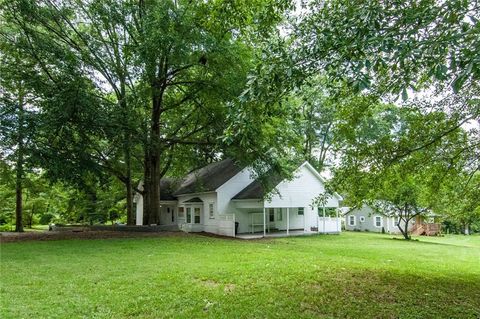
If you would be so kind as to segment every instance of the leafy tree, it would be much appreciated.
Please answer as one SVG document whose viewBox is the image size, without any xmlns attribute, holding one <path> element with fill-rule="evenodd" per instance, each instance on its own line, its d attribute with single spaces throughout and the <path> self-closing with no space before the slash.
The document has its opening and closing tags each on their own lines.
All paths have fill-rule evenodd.
<svg viewBox="0 0 480 319">
<path fill-rule="evenodd" d="M 366 113 L 355 125 L 346 117 L 345 123 L 349 133 L 342 136 L 343 154 L 335 173 L 335 185 L 348 194 L 347 198 L 350 205 L 359 206 L 365 201 L 378 208 L 388 215 L 397 216 L 401 218 L 400 229 L 406 239 L 409 238 L 407 230 L 411 219 L 426 212 L 435 206 L 437 189 L 442 188 L 455 171 L 464 165 L 464 158 L 456 156 L 468 142 L 469 135 L 456 124 L 457 122 L 444 113 L 434 109 L 429 114 L 424 114 L 421 108 L 412 106 L 398 107 L 391 105 L 377 104 L 377 108 L 365 107 Z M 412 152 L 403 153 L 405 149 L 410 150 L 417 141 L 415 137 L 430 136 L 440 126 L 451 127 L 452 131 L 444 139 L 434 139 L 429 145 Z"/>
<path fill-rule="evenodd" d="M 447 220 L 461 226 L 465 235 L 469 235 L 471 226 L 480 221 L 480 176 L 477 171 L 472 174 L 465 174 L 465 172 L 460 172 L 460 174 L 451 176 L 441 188 L 437 194 L 436 208 L 444 215 Z"/>
<path fill-rule="evenodd" d="M 23 233 L 23 192 L 25 176 L 31 166 L 29 162 L 31 155 L 32 140 L 35 133 L 35 119 L 37 115 L 35 96 L 33 93 L 34 87 L 39 85 L 39 79 L 31 68 L 32 60 L 23 58 L 17 46 L 24 42 L 24 38 L 17 36 L 15 29 L 7 27 L 1 23 L 2 36 L 0 40 L 0 74 L 0 113 L 0 145 L 2 149 L 0 156 L 3 165 L 13 166 L 15 173 L 15 231 Z"/>
<path fill-rule="evenodd" d="M 340 0 L 310 1 L 308 5 L 309 12 L 296 21 L 292 32 L 298 56 L 297 64 L 305 71 L 314 72 L 320 70 L 335 78 L 347 78 L 360 89 L 372 87 L 383 92 L 389 92 L 406 96 L 408 87 L 416 90 L 429 85 L 433 81 L 447 82 L 453 80 L 452 85 L 456 92 L 474 83 L 480 75 L 480 65 L 475 57 L 480 44 L 478 36 L 480 12 L 476 1 L 455 0 L 442 2 L 436 1 L 391 1 L 387 2 L 371 1 L 355 2 Z"/>
<path fill-rule="evenodd" d="M 280 104 L 282 99 L 319 76 L 327 79 L 311 88 L 320 95 L 325 88 L 334 87 L 339 83 L 348 83 L 350 87 L 364 95 L 391 101 L 399 96 L 406 100 L 410 92 L 428 89 L 437 101 L 448 92 L 452 93 L 439 104 L 449 104 L 447 114 L 452 114 L 450 122 L 441 121 L 441 125 L 429 127 L 429 130 L 407 143 L 399 144 L 395 160 L 435 143 L 455 131 L 464 124 L 473 121 L 478 122 L 479 115 L 478 88 L 479 65 L 476 56 L 479 46 L 479 11 L 477 2 L 458 0 L 444 2 L 432 1 L 393 1 L 388 2 L 368 1 L 355 2 L 339 0 L 305 2 L 307 9 L 300 14 L 291 15 L 283 33 L 271 38 L 263 47 L 263 60 L 257 67 L 257 71 L 249 83 L 252 91 L 262 95 L 266 105 L 275 101 Z M 364 109 L 365 104 L 352 105 L 340 116 L 346 116 L 354 121 L 362 121 L 361 116 L 370 112 L 367 108 L 375 108 L 377 103 L 373 101 Z M 432 103 L 416 104 L 417 110 L 428 113 Z M 476 153 L 476 148 L 464 148 L 462 156 L 471 157 Z M 337 134 L 348 137 L 346 130 Z M 342 104 L 337 98 L 335 108 Z M 378 158 L 385 154 L 376 153 Z M 383 162 L 388 165 L 389 158 Z M 452 104 L 452 99 L 458 100 Z"/>
<path fill-rule="evenodd" d="M 75 73 L 85 79 L 86 87 L 81 87 L 84 96 L 89 98 L 91 103 L 82 106 L 82 110 L 96 110 L 88 105 L 104 105 L 113 107 L 113 113 L 119 115 L 110 131 L 101 123 L 103 136 L 79 134 L 82 130 L 72 132 L 75 149 L 88 144 L 88 152 L 73 152 L 91 165 L 97 161 L 102 169 L 115 176 L 126 185 L 128 220 L 132 222 L 131 202 L 132 176 L 132 158 L 136 158 L 135 152 L 140 150 L 144 156 L 138 160 L 143 166 L 145 223 L 158 223 L 159 214 L 160 178 L 168 172 L 179 149 L 194 152 L 201 145 L 216 145 L 223 130 L 229 101 L 238 94 L 248 69 L 254 29 L 266 32 L 281 18 L 281 13 L 286 4 L 275 1 L 255 1 L 248 4 L 238 3 L 177 1 L 128 1 L 114 2 L 95 1 L 91 2 L 75 1 L 62 2 L 44 1 L 40 3 L 26 0 L 11 1 L 7 8 L 9 20 L 32 38 L 31 52 L 39 49 L 53 55 L 58 51 L 70 60 Z M 37 62 L 45 73 L 51 74 L 50 65 L 45 66 L 45 56 L 38 57 Z M 106 115 L 107 123 L 112 119 L 111 115 Z M 92 101 L 92 96 L 101 99 Z"/>
</svg>

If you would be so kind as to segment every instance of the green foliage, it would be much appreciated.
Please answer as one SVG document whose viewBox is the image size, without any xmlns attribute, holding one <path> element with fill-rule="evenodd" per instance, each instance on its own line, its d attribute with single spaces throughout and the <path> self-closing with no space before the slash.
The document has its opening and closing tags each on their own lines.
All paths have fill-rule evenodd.
<svg viewBox="0 0 480 319">
<path fill-rule="evenodd" d="M 54 178 L 74 183 L 83 190 L 96 183 L 103 183 L 107 176 L 115 176 L 126 186 L 128 219 L 131 223 L 131 193 L 134 179 L 144 179 L 145 204 L 146 214 L 155 223 L 160 178 L 171 170 L 176 172 L 215 158 L 231 146 L 222 142 L 221 136 L 228 123 L 231 103 L 242 91 L 255 49 L 253 42 L 272 32 L 279 21 L 283 19 L 283 11 L 291 6 L 289 1 L 252 1 L 248 3 L 215 1 L 204 2 L 178 1 L 143 1 L 135 4 L 130 1 L 100 1 L 34 2 L 26 0 L 17 0 L 6 3 L 3 13 L 8 26 L 27 36 L 28 40 L 22 53 L 34 61 L 33 65 L 45 78 L 48 87 L 37 92 L 44 112 L 44 129 L 39 139 L 40 165 Z M 203 152 L 204 158 L 190 160 L 177 166 L 176 155 L 194 157 Z"/>
<path fill-rule="evenodd" d="M 442 213 L 451 226 L 455 226 L 456 230 L 461 229 L 460 233 L 468 234 L 471 232 L 479 231 L 480 219 L 480 177 L 479 172 L 475 171 L 469 175 L 462 172 L 456 175 L 452 175 L 440 188 L 437 194 L 435 205 L 438 211 Z"/>
<path fill-rule="evenodd" d="M 480 29 L 478 4 L 474 1 L 455 0 L 443 2 L 433 1 L 392 1 L 388 2 L 368 1 L 357 2 L 338 0 L 329 1 L 311 1 L 308 6 L 310 12 L 295 25 L 294 34 L 296 48 L 295 52 L 303 67 L 310 72 L 321 70 L 333 78 L 348 78 L 354 86 L 361 90 L 371 87 L 407 97 L 407 88 L 417 90 L 435 81 L 450 81 L 456 93 L 474 82 L 480 77 L 480 65 L 476 58 L 480 43 L 479 38 Z"/>
</svg>

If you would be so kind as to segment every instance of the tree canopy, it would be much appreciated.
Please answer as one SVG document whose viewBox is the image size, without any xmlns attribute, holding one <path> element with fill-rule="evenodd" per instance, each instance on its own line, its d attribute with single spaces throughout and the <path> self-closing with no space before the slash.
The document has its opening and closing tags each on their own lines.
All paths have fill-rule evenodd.
<svg viewBox="0 0 480 319">
<path fill-rule="evenodd" d="M 447 212 L 463 224 L 475 222 L 479 205 L 475 202 L 479 168 L 480 110 L 478 81 L 480 74 L 480 64 L 477 53 L 480 49 L 479 9 L 477 1 L 349 1 L 339 0 L 295 2 L 291 1 L 157 1 L 153 0 L 91 1 L 14 0 L 1 2 L 0 46 L 1 72 L 1 130 L 2 162 L 11 177 L 15 172 L 15 183 L 5 183 L 1 189 L 7 193 L 16 185 L 17 229 L 22 230 L 23 187 L 27 181 L 41 179 L 80 192 L 90 204 L 98 202 L 104 190 L 123 188 L 123 195 L 103 209 L 116 218 L 118 203 L 125 199 L 126 223 L 134 224 L 133 193 L 138 192 L 144 196 L 144 223 L 159 224 L 160 178 L 181 174 L 221 158 L 230 157 L 252 167 L 261 179 L 272 173 L 287 175 L 299 160 L 309 160 L 316 168 L 333 174 L 332 184 L 346 195 L 347 201 L 356 206 L 364 201 L 384 200 L 411 213 L 429 208 Z M 452 208 L 450 198 L 460 204 Z M 136 189 L 141 179 L 144 188 Z"/>
</svg>

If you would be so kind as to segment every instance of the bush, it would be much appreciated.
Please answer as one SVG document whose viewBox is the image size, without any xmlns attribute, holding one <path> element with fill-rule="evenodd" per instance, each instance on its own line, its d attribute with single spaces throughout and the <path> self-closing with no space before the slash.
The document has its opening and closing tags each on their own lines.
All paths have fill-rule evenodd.
<svg viewBox="0 0 480 319">
<path fill-rule="evenodd" d="M 14 230 L 14 225 L 12 225 L 8 223 L 6 224 L 4 224 L 0 226 L 0 231 L 4 232 L 5 231 L 10 231 Z"/>
<path fill-rule="evenodd" d="M 44 225 L 50 224 L 55 217 L 56 216 L 50 213 L 46 213 L 42 215 L 39 220 L 39 224 Z"/>
</svg>

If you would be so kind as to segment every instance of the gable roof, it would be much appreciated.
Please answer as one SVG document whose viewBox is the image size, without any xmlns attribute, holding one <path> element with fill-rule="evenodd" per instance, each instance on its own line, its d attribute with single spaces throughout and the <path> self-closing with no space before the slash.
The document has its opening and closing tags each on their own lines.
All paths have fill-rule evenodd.
<svg viewBox="0 0 480 319">
<path fill-rule="evenodd" d="M 226 159 L 221 161 L 213 163 L 189 173 L 183 180 L 177 190 L 172 194 L 175 196 L 185 194 L 216 191 L 215 190 L 225 183 L 241 171 L 243 168 L 238 165 L 231 159 Z"/>
<path fill-rule="evenodd" d="M 259 178 L 255 180 L 248 185 L 231 199 L 263 199 L 265 195 L 269 192 L 285 179 L 277 173 L 271 172 L 267 177 L 266 183 L 270 189 L 269 188 L 266 192 L 264 184 L 263 185 Z"/>
<path fill-rule="evenodd" d="M 203 199 L 202 201 L 199 197 L 196 197 L 192 198 L 184 202 L 185 203 L 203 203 Z"/>
<path fill-rule="evenodd" d="M 271 190 L 277 186 L 286 179 L 278 174 L 272 173 L 268 180 L 266 184 L 272 187 L 266 191 L 264 186 L 259 179 L 255 180 L 236 195 L 232 199 L 240 200 L 253 199 L 263 199 L 268 192 L 273 191 Z M 327 182 L 326 181 L 311 164 L 306 161 L 296 169 L 296 171 L 304 167 L 306 167 L 323 183 Z M 336 191 L 333 195 L 339 200 L 343 199 Z"/>
</svg>

